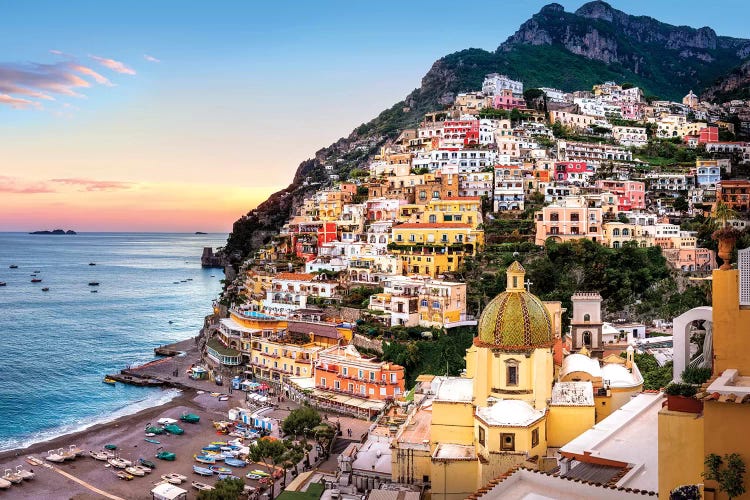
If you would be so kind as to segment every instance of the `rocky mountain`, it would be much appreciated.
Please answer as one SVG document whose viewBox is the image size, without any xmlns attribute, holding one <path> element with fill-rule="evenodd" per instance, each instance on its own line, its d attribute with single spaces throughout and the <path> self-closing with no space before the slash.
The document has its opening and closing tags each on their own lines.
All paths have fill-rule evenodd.
<svg viewBox="0 0 750 500">
<path fill-rule="evenodd" d="M 749 59 L 736 68 L 727 75 L 719 79 L 702 93 L 702 98 L 710 101 L 721 102 L 737 99 L 750 99 L 750 59 Z"/>
<path fill-rule="evenodd" d="M 415 126 L 423 113 L 440 109 L 451 103 L 457 93 L 480 89 L 485 74 L 499 72 L 523 81 L 526 88 L 549 86 L 569 91 L 589 88 L 594 84 L 609 80 L 628 82 L 642 87 L 647 95 L 678 100 L 690 90 L 700 92 L 718 82 L 715 92 L 730 92 L 748 80 L 747 64 L 743 73 L 740 66 L 750 55 L 750 40 L 717 35 L 713 29 L 670 25 L 646 16 L 631 16 L 600 0 L 585 4 L 574 12 L 566 12 L 561 5 L 554 3 L 543 7 L 493 52 L 473 48 L 450 54 L 436 61 L 424 77 L 419 88 L 369 122 L 358 127 L 348 136 L 317 152 L 314 158 L 301 163 L 291 184 L 237 221 L 227 243 L 226 251 L 236 262 L 271 238 L 307 194 L 329 182 L 323 165 L 334 165 L 335 173 L 344 178 L 354 169 L 365 165 L 371 155 L 402 129 Z M 737 72 L 722 84 L 720 79 L 735 68 Z"/>
</svg>

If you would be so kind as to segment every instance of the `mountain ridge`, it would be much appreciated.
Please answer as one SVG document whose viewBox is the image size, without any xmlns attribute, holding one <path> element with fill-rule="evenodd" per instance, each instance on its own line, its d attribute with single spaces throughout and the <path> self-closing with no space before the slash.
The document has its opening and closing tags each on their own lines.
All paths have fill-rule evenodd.
<svg viewBox="0 0 750 500">
<path fill-rule="evenodd" d="M 271 195 L 267 200 L 235 222 L 224 251 L 237 263 L 273 237 L 306 195 L 331 182 L 323 166 L 334 165 L 334 173 L 344 180 L 353 169 L 365 166 L 369 158 L 403 129 L 415 127 L 424 113 L 441 109 L 452 103 L 457 93 L 478 90 L 486 73 L 500 72 L 523 81 L 526 88 L 549 86 L 568 91 L 590 88 L 594 84 L 612 80 L 639 85 L 648 94 L 677 100 L 690 90 L 698 92 L 712 89 L 734 71 L 739 73 L 732 82 L 743 81 L 741 66 L 750 55 L 750 40 L 717 35 L 713 29 L 671 25 L 646 16 L 632 16 L 616 9 L 601 0 L 584 4 L 574 12 L 568 12 L 559 4 L 554 3 L 544 6 L 492 52 L 474 48 L 458 51 L 438 59 L 422 78 L 420 87 L 370 121 L 355 128 L 351 134 L 316 152 L 315 157 L 301 162 L 289 187 Z"/>
</svg>

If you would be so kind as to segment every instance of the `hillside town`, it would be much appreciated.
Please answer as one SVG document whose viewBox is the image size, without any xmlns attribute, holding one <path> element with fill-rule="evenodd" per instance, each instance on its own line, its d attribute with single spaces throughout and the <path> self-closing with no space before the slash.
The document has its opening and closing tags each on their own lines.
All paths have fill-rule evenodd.
<svg viewBox="0 0 750 500">
<path fill-rule="evenodd" d="M 369 420 L 367 433 L 338 454 L 336 473 L 328 478 L 339 498 L 522 498 L 531 490 L 545 498 L 634 498 L 646 495 L 668 498 L 675 488 L 701 483 L 706 453 L 729 454 L 749 415 L 750 386 L 750 339 L 735 333 L 750 331 L 750 250 L 732 251 L 750 209 L 750 144 L 736 139 L 750 134 L 750 100 L 711 104 L 689 91 L 680 102 L 657 100 L 631 84 L 606 82 L 573 93 L 550 88 L 531 89 L 503 74 L 488 74 L 477 91 L 457 94 L 448 108 L 426 114 L 417 128 L 404 130 L 364 164 L 348 169 L 326 164 L 327 180 L 306 179 L 315 188 L 276 235 L 242 265 L 236 278 L 228 283 L 202 338 L 205 364 L 216 373 L 270 385 L 285 398 L 333 414 Z M 665 259 L 671 271 L 683 281 L 712 281 L 712 305 L 691 309 L 675 318 L 607 315 L 597 290 L 579 289 L 564 302 L 539 299 L 520 257 L 502 267 L 505 291 L 477 307 L 471 301 L 462 270 L 491 244 L 514 242 L 543 248 L 582 240 L 612 249 L 655 248 Z M 463 370 L 413 374 L 382 354 L 385 344 L 398 343 L 401 331 L 428 342 L 438 336 L 471 332 Z M 652 355 L 662 367 L 671 362 L 675 388 L 691 370 L 713 368 L 714 376 L 693 384 L 689 408 L 680 408 L 668 390 L 646 389 L 637 355 Z M 690 222 L 715 219 L 729 236 L 713 246 Z"/>
</svg>

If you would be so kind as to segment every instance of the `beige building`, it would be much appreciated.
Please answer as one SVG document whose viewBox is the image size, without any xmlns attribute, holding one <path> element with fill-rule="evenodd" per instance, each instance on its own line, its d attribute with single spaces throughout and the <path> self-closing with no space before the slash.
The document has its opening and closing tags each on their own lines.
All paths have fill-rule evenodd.
<svg viewBox="0 0 750 500">
<path fill-rule="evenodd" d="M 570 196 L 545 207 L 535 214 L 536 226 L 535 244 L 542 245 L 550 238 L 554 241 L 561 242 L 584 238 L 597 242 L 601 242 L 602 238 L 601 226 L 602 222 L 602 209 L 600 197 Z"/>
</svg>

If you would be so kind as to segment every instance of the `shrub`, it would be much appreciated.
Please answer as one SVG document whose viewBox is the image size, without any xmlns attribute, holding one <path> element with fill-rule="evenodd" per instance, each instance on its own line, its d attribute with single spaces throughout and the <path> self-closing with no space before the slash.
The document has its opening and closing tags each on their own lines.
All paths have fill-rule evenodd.
<svg viewBox="0 0 750 500">
<path fill-rule="evenodd" d="M 710 378 L 712 373 L 711 368 L 705 367 L 688 367 L 682 372 L 681 377 L 683 381 L 688 384 L 703 384 Z"/>
<path fill-rule="evenodd" d="M 671 383 L 665 387 L 665 393 L 668 395 L 674 396 L 693 397 L 697 393 L 697 389 L 695 386 L 685 383 Z"/>
</svg>

